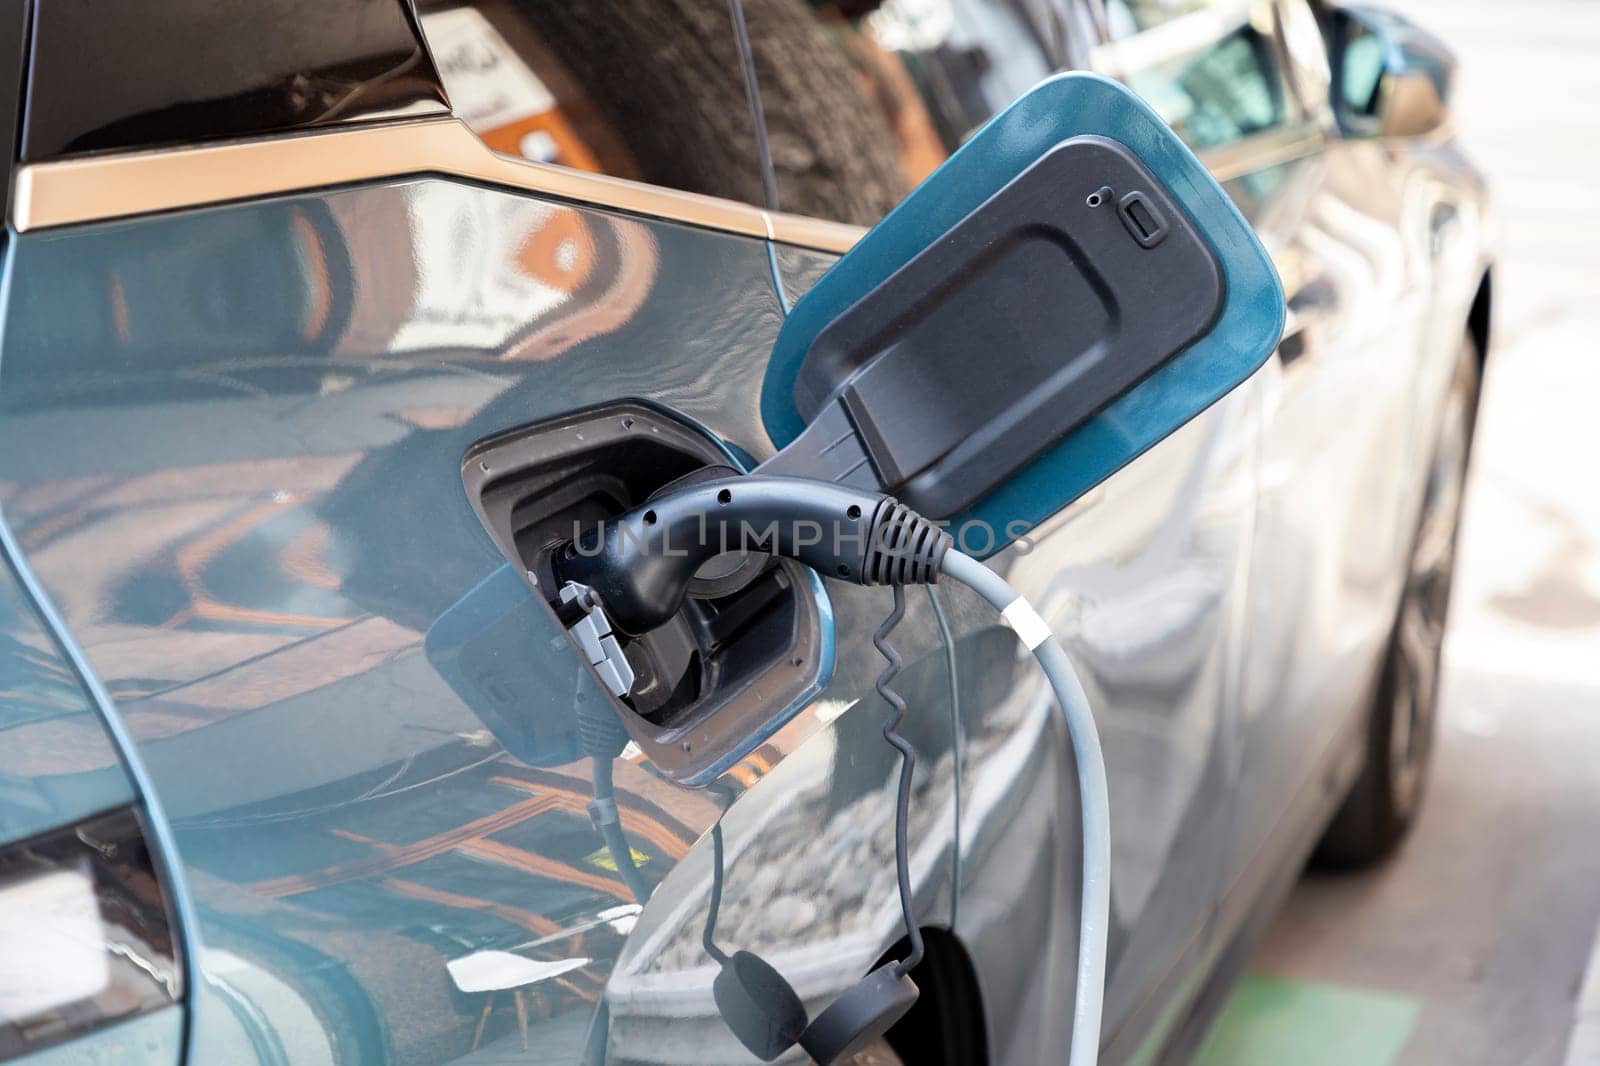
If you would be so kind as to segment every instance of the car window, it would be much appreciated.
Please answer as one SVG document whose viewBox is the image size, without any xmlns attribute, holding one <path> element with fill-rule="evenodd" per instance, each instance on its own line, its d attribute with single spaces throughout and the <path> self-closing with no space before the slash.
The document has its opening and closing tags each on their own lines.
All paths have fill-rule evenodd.
<svg viewBox="0 0 1600 1066">
<path fill-rule="evenodd" d="M 1368 119 L 1377 117 L 1380 99 L 1379 89 L 1384 68 L 1383 45 L 1379 37 L 1364 25 L 1354 20 L 1344 19 L 1342 27 L 1342 42 L 1338 83 L 1340 112 L 1345 115 Z"/>
<path fill-rule="evenodd" d="M 763 199 L 754 128 L 726 0 L 586 0 L 580 4 L 564 0 L 425 0 L 419 5 L 422 24 L 453 109 L 496 153 L 755 203 Z"/>
<path fill-rule="evenodd" d="M 1219 148 L 1284 125 L 1289 117 L 1270 4 L 1211 2 L 1200 0 L 1106 0 L 1109 46 L 1101 63 L 1140 94 L 1193 149 L 1200 150 Z"/>
</svg>

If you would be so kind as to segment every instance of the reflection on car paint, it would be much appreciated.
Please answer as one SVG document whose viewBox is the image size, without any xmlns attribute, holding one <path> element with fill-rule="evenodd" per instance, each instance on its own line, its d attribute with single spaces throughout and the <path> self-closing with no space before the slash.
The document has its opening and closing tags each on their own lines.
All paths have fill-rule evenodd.
<svg viewBox="0 0 1600 1066">
<path fill-rule="evenodd" d="M 426 661 L 421 642 L 432 621 L 501 562 L 460 493 L 459 456 L 486 433 L 630 392 L 711 422 L 736 446 L 759 452 L 759 360 L 779 322 L 761 243 L 545 204 L 441 181 L 421 180 L 22 239 L 12 248 L 14 292 L 0 377 L 0 469 L 7 519 L 113 698 L 160 791 L 201 909 L 203 988 L 238 1025 L 292 1029 L 303 1003 L 314 1003 L 345 1053 L 421 1062 L 466 1055 L 481 1021 L 483 1045 L 521 1041 L 511 1000 L 492 1011 L 450 977 L 449 964 L 485 951 L 510 951 L 537 963 L 587 959 L 524 988 L 534 1055 L 581 1039 L 628 935 L 597 917 L 633 902 L 585 814 L 590 792 L 585 763 L 535 769 L 513 761 Z M 624 760 L 616 772 L 624 829 L 652 886 L 687 856 L 716 816 L 716 804 Z M 893 754 L 856 741 L 812 769 L 812 799 L 786 801 L 801 833 L 891 838 L 848 804 L 891 780 Z M 807 711 L 726 775 L 753 796 L 809 734 L 876 729 L 855 715 L 824 723 Z M 907 621 L 907 642 L 930 670 L 926 751 L 949 750 L 943 658 L 925 610 Z M 870 648 L 850 655 L 826 698 L 835 706 L 859 699 L 878 670 Z M 855 935 L 863 957 L 882 951 L 885 932 L 837 903 L 831 928 Z M 566 706 L 585 677 L 574 668 L 534 699 Z M 869 630 L 879 605 L 861 589 L 841 606 Z M 932 866 L 929 907 L 948 897 L 949 863 Z M 228 1035 L 202 1024 L 197 1054 Z M 198 304 L 218 321 L 205 329 L 183 313 Z M 618 1033 L 644 1015 L 619 1002 Z M 561 635 L 529 633 L 530 656 Z M 670 903 L 659 888 L 640 925 Z"/>
<path fill-rule="evenodd" d="M 0 844 L 68 825 L 93 814 L 132 803 L 136 799 L 132 783 L 118 760 L 116 749 L 74 667 L 60 648 L 10 565 L 0 561 Z M 4 503 L 8 488 L 0 484 L 0 504 Z"/>
</svg>

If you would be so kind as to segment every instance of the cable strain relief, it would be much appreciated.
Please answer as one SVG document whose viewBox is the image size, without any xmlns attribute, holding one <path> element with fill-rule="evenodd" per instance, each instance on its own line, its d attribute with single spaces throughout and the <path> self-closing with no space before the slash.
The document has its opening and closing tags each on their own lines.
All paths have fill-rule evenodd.
<svg viewBox="0 0 1600 1066">
<path fill-rule="evenodd" d="M 614 759 L 623 751 L 630 738 L 615 709 L 607 703 L 590 698 L 579 701 L 576 714 L 579 735 L 585 755 L 596 758 Z"/>
<path fill-rule="evenodd" d="M 879 502 L 870 524 L 867 547 L 860 570 L 860 580 L 862 585 L 902 585 L 935 583 L 945 555 L 952 545 L 952 537 L 935 523 L 890 497 L 885 497 Z"/>
</svg>

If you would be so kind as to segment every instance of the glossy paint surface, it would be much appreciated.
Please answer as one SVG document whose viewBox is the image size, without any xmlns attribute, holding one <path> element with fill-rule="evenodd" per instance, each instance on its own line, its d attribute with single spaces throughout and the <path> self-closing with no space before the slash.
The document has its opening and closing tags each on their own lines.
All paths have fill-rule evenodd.
<svg viewBox="0 0 1600 1066">
<path fill-rule="evenodd" d="M 1289 265 L 1290 335 L 1262 377 L 1261 498 L 1253 558 L 1250 633 L 1240 691 L 1240 820 L 1228 864 L 1240 890 L 1231 911 L 1241 910 L 1269 872 L 1254 858 L 1297 834 L 1327 787 L 1318 774 L 1351 722 L 1344 709 L 1364 703 L 1391 631 L 1447 385 L 1483 266 L 1486 222 L 1481 187 L 1454 147 L 1401 150 L 1373 142 L 1340 141 L 1311 156 L 1275 166 L 1231 186 L 1246 212 Z M 1285 797 L 1282 806 L 1253 802 L 1256 796 Z"/>
<path fill-rule="evenodd" d="M 90 815 L 134 802 L 136 793 L 87 691 L 13 568 L 0 562 L 0 783 L 0 845 L 78 821 Z"/>
<path fill-rule="evenodd" d="M 1220 881 L 1220 857 L 1230 834 L 1226 688 L 1233 656 L 1237 654 L 1253 499 L 1253 392 L 1241 389 L 1138 459 L 1089 497 L 991 562 L 1036 605 L 1072 655 L 1094 710 L 1105 753 L 1112 806 L 1112 908 L 1105 1027 L 1108 1039 L 1125 1027 L 1166 975 L 1203 936 Z M 1077 854 L 1076 776 L 1066 739 L 1048 690 L 1005 632 L 969 603 L 957 643 L 960 670 L 990 691 L 963 704 L 969 758 L 963 764 L 963 848 L 985 860 L 962 863 L 960 934 L 996 954 L 987 961 L 999 974 L 1007 928 L 1023 914 L 1048 946 L 999 980 L 1030 979 L 1034 986 L 1069 997 L 1076 957 Z M 1065 1015 L 1019 1007 L 1015 998 L 992 997 L 1000 1061 L 1043 1061 L 1068 1033 Z M 1035 822 L 1033 874 L 1020 880 L 999 855 L 1026 853 L 1022 826 Z M 1005 749 L 1028 760 L 1028 769 L 1006 782 Z M 1011 809 L 985 804 L 1004 781 Z M 1008 723 L 1005 708 L 1022 718 Z"/>
<path fill-rule="evenodd" d="M 729 1062 L 743 1059 L 714 1010 L 699 934 L 709 882 L 702 835 L 720 811 L 714 795 L 671 786 L 634 761 L 615 767 L 624 825 L 652 886 L 673 874 L 638 915 L 587 816 L 588 763 L 534 769 L 510 758 L 425 657 L 428 626 L 504 562 L 465 500 L 458 468 L 470 444 L 492 433 L 619 396 L 646 397 L 750 453 L 768 448 L 756 418 L 757 380 L 780 317 L 762 242 L 569 208 L 444 181 L 421 180 L 17 239 L 11 247 L 11 293 L 0 373 L 0 461 L 6 519 L 118 708 L 163 801 L 199 914 L 196 1055 L 213 1061 L 444 1060 L 467 1054 L 488 996 L 462 989 L 447 964 L 489 949 L 584 963 L 526 988 L 535 1061 L 576 1059 L 603 987 L 612 983 L 611 1040 L 621 1055 L 682 1059 L 666 1049 L 713 1042 Z M 832 596 L 841 649 L 833 683 L 808 710 L 724 778 L 735 794 L 720 940 L 771 952 L 810 998 L 834 995 L 898 936 L 892 900 L 888 791 L 897 760 L 877 736 L 876 705 L 845 713 L 868 695 L 881 663 L 866 638 L 888 604 L 869 590 L 840 587 Z M 953 768 L 946 661 L 925 601 L 895 634 L 909 665 L 903 689 L 918 707 L 917 882 L 928 922 L 949 921 Z M 550 683 L 526 694 L 530 714 L 567 713 L 587 681 L 556 631 L 529 631 L 526 654 L 549 659 Z M 489 1016 L 484 1042 L 520 1048 L 509 989 Z M 826 886 L 844 853 L 855 876 Z M 783 863 L 756 859 L 780 839 Z"/>
</svg>

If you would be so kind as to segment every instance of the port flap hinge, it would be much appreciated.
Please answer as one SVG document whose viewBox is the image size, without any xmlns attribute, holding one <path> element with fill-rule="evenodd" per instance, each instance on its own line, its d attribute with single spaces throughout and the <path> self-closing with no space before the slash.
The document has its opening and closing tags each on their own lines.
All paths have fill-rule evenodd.
<svg viewBox="0 0 1600 1066">
<path fill-rule="evenodd" d="M 569 631 L 612 694 L 619 698 L 626 697 L 635 680 L 635 674 L 612 630 L 608 619 L 590 588 L 576 582 L 567 582 L 560 588 L 560 600 L 570 609 L 576 607 L 582 611 L 581 616 L 569 625 Z"/>
</svg>

